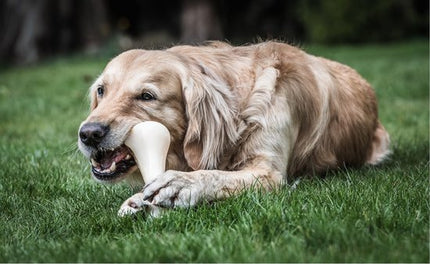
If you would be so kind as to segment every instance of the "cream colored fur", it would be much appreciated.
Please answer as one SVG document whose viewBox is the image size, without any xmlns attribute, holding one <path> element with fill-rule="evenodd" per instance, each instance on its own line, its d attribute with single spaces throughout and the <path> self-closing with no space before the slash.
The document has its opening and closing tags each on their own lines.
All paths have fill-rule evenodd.
<svg viewBox="0 0 430 264">
<path fill-rule="evenodd" d="M 113 148 L 122 145 L 130 128 L 141 121 L 152 120 L 163 123 L 170 131 L 172 138 L 167 160 L 168 171 L 152 182 L 146 183 L 142 193 L 130 200 L 139 206 L 149 203 L 165 207 L 186 207 L 193 206 L 202 201 L 221 199 L 256 185 L 268 190 L 298 176 L 311 176 L 347 166 L 358 166 L 381 163 L 389 152 L 389 135 L 378 120 L 375 94 L 371 87 L 357 72 L 346 66 L 332 61 L 307 54 L 301 50 L 283 43 L 269 42 L 240 47 L 234 47 L 224 43 L 215 42 L 206 46 L 178 46 L 162 51 L 131 50 L 123 53 L 112 60 L 91 88 L 92 111 L 85 122 L 101 122 L 110 126 L 110 133 L 104 140 L 103 144 Z M 146 89 L 157 95 L 157 101 L 145 102 L 134 99 Z M 106 97 L 97 98 L 96 89 L 102 82 L 106 90 Z M 81 149 L 88 157 L 92 151 L 80 143 Z"/>
</svg>

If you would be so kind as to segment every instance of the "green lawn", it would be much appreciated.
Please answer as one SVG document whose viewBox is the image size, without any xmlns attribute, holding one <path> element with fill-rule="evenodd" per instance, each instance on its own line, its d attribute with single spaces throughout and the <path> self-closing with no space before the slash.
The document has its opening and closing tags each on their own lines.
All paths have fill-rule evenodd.
<svg viewBox="0 0 430 264">
<path fill-rule="evenodd" d="M 334 59 L 354 67 L 375 87 L 379 100 L 380 118 L 391 135 L 393 154 L 389 161 L 378 167 L 332 173 L 324 179 L 303 180 L 294 192 L 285 187 L 271 193 L 251 191 L 225 201 L 204 205 L 192 210 L 174 210 L 159 219 L 145 219 L 142 215 L 122 219 L 115 216 L 120 204 L 134 192 L 126 185 L 107 186 L 99 185 L 91 179 L 88 163 L 76 149 L 77 128 L 88 112 L 87 89 L 90 83 L 102 69 L 108 58 L 85 58 L 80 56 L 52 60 L 37 66 L 2 69 L 0 76 L 0 262 L 283 262 L 429 262 L 429 43 L 423 40 L 396 44 L 357 46 L 302 46 L 308 52 Z"/>
</svg>

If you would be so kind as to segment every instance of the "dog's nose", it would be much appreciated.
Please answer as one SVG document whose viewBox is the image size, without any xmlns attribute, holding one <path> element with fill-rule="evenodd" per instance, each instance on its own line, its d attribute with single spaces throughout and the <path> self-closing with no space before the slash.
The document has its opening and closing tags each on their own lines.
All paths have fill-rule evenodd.
<svg viewBox="0 0 430 264">
<path fill-rule="evenodd" d="M 104 125 L 100 123 L 85 123 L 81 128 L 79 132 L 79 135 L 81 142 L 88 146 L 97 147 L 109 131 L 109 126 Z"/>
</svg>

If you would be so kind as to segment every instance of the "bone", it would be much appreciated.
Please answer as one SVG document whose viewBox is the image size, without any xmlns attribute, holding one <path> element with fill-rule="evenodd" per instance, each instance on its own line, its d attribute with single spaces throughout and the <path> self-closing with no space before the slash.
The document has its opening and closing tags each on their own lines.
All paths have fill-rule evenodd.
<svg viewBox="0 0 430 264">
<path fill-rule="evenodd" d="M 125 142 L 125 143 L 132 151 L 143 178 L 145 184 L 149 183 L 165 171 L 165 164 L 170 142 L 170 134 L 167 128 L 160 123 L 152 121 L 147 121 L 138 124 L 132 128 L 131 132 Z"/>
<path fill-rule="evenodd" d="M 167 128 L 160 123 L 152 121 L 147 121 L 138 124 L 132 128 L 130 134 L 126 140 L 125 143 L 132 151 L 144 181 L 146 185 L 151 182 L 160 175 L 165 172 L 165 167 L 166 159 L 170 143 L 170 134 Z M 158 215 L 161 208 L 153 206 L 151 206 L 151 215 Z"/>
</svg>

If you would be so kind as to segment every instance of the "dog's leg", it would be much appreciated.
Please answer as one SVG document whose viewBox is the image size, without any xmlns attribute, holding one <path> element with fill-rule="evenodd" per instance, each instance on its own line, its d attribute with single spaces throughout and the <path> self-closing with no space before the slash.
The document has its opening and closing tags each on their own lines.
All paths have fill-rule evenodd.
<svg viewBox="0 0 430 264">
<path fill-rule="evenodd" d="M 191 207 L 202 201 L 211 201 L 226 198 L 248 188 L 254 186 L 269 190 L 279 185 L 282 181 L 282 177 L 281 173 L 267 169 L 261 168 L 255 168 L 253 169 L 246 169 L 239 171 L 202 170 L 191 172 L 169 171 L 144 187 L 143 194 L 143 199 L 156 206 L 169 207 Z"/>
</svg>

